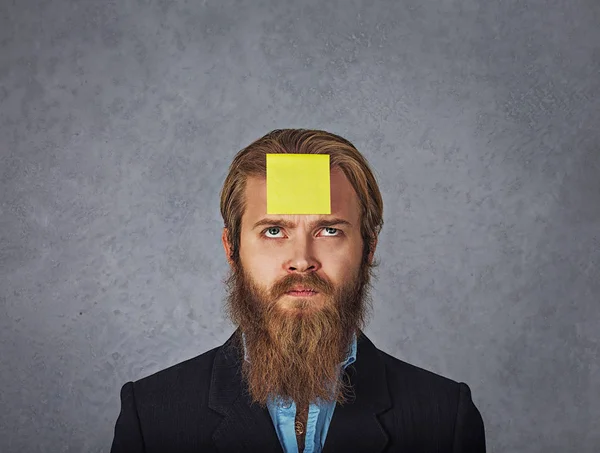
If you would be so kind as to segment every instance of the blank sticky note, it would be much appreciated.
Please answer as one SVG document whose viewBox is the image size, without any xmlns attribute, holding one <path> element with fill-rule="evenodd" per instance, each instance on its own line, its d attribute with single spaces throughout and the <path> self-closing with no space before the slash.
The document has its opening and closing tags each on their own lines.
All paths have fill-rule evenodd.
<svg viewBox="0 0 600 453">
<path fill-rule="evenodd" d="M 266 154 L 267 214 L 331 214 L 330 197 L 330 156 L 323 154 Z"/>
</svg>

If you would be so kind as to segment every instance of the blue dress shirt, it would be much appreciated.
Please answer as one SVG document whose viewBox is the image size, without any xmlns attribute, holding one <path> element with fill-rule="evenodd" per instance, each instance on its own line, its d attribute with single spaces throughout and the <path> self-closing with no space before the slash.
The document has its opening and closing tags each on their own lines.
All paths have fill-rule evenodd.
<svg viewBox="0 0 600 453">
<path fill-rule="evenodd" d="M 335 409 L 336 403 L 333 402 L 324 404 L 310 404 L 307 422 L 305 438 L 305 447 L 302 453 L 321 453 L 333 414 Z M 296 406 L 293 400 L 289 406 L 285 406 L 282 400 L 277 399 L 274 401 L 269 401 L 267 405 L 270 415 L 276 430 L 277 435 L 285 453 L 299 453 L 294 427 L 296 412 Z M 357 344 L 356 335 L 354 334 L 346 360 L 340 364 L 344 369 L 348 366 L 356 361 Z M 245 360 L 250 362 L 246 349 L 245 336 L 243 333 L 242 336 L 245 356 Z"/>
</svg>

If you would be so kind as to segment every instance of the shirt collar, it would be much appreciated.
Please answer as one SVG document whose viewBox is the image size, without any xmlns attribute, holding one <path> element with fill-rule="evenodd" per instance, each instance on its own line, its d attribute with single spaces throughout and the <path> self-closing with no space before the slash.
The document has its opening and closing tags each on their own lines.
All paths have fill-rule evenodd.
<svg viewBox="0 0 600 453">
<path fill-rule="evenodd" d="M 344 368 L 356 361 L 357 349 L 357 340 L 356 335 L 357 334 L 353 333 L 351 343 L 345 360 L 341 364 Z M 250 362 L 247 350 L 246 348 L 245 335 L 246 334 L 242 333 L 242 339 L 244 350 L 244 355 L 245 361 Z"/>
</svg>

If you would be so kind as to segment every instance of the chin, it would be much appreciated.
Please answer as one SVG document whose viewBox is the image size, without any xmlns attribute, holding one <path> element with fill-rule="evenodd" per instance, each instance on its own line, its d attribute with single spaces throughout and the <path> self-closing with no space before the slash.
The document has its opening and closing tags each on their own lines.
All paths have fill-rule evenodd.
<svg viewBox="0 0 600 453">
<path fill-rule="evenodd" d="M 289 298 L 281 302 L 280 306 L 283 310 L 290 311 L 305 312 L 309 312 L 322 309 L 325 305 L 323 300 L 315 298 L 306 299 L 294 298 L 294 300 L 289 300 Z"/>
</svg>

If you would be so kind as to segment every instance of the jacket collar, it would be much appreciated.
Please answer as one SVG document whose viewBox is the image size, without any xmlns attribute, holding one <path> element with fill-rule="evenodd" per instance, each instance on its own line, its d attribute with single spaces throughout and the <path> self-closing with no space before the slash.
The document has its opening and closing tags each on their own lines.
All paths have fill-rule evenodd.
<svg viewBox="0 0 600 453">
<path fill-rule="evenodd" d="M 263 408 L 252 402 L 245 385 L 242 380 L 241 365 L 244 355 L 241 332 L 238 328 L 217 352 L 214 361 L 209 394 L 208 407 L 223 416 L 212 436 L 215 445 L 220 452 L 283 452 L 267 408 Z M 376 416 L 390 408 L 391 404 L 384 364 L 377 349 L 361 330 L 357 336 L 356 354 L 358 360 L 345 369 L 354 392 L 354 398 L 344 406 L 336 405 L 322 453 L 343 452 L 368 452 L 379 453 L 390 439 Z"/>
</svg>

